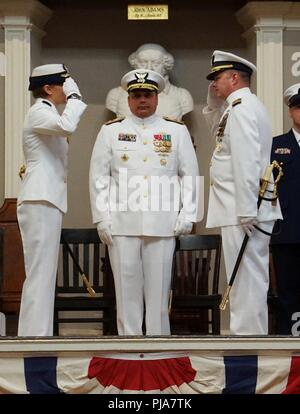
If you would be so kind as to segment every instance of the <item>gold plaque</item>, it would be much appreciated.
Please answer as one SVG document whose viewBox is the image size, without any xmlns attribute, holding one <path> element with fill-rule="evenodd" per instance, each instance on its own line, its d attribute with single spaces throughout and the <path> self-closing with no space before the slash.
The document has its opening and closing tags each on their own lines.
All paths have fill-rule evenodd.
<svg viewBox="0 0 300 414">
<path fill-rule="evenodd" d="M 168 20 L 168 5 L 166 4 L 131 4 L 133 5 L 128 5 L 128 20 Z"/>
</svg>

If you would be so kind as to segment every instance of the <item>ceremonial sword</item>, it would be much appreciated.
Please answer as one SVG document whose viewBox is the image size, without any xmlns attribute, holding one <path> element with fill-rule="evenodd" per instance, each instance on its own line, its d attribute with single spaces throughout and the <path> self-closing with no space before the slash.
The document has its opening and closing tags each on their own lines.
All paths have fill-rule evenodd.
<svg viewBox="0 0 300 414">
<path fill-rule="evenodd" d="M 283 173 L 281 165 L 275 160 L 266 168 L 265 173 L 261 181 L 261 183 L 257 205 L 258 210 L 263 199 L 269 201 L 275 204 L 278 196 L 277 191 L 277 185 Z M 236 277 L 239 266 L 241 261 L 249 239 L 248 233 L 244 237 L 237 259 L 229 282 L 222 300 L 219 306 L 220 310 L 225 310 L 227 304 L 229 299 L 229 295 L 233 284 Z M 278 169 L 278 174 L 274 183 L 273 194 L 272 198 L 268 199 L 264 197 L 268 184 L 272 184 L 270 181 L 271 176 L 274 168 Z"/>
</svg>

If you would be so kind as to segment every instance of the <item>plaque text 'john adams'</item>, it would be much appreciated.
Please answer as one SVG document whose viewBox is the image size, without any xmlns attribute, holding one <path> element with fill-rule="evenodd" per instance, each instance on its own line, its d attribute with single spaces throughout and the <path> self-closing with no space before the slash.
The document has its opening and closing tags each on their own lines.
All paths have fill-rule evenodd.
<svg viewBox="0 0 300 414">
<path fill-rule="evenodd" d="M 148 5 L 145 4 L 141 5 L 128 5 L 128 20 L 168 20 L 168 5 L 161 4 L 159 5 Z"/>
</svg>

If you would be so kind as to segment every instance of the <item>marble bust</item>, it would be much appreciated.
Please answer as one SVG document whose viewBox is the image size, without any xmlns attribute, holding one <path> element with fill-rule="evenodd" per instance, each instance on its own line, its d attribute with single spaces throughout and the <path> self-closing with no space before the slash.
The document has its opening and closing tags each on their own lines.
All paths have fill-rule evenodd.
<svg viewBox="0 0 300 414">
<path fill-rule="evenodd" d="M 176 119 L 181 120 L 184 115 L 193 110 L 194 106 L 193 99 L 190 93 L 186 89 L 178 87 L 172 84 L 169 79 L 168 72 L 174 67 L 174 59 L 172 55 L 166 51 L 163 47 L 158 44 L 147 43 L 142 45 L 128 57 L 129 64 L 135 69 L 145 68 L 153 70 L 158 72 L 165 78 L 166 86 L 163 92 L 159 94 L 158 105 L 156 113 L 161 116 L 167 116 Z M 130 112 L 127 101 L 128 95 L 120 86 L 110 90 L 106 98 L 106 108 L 113 112 L 118 116 L 125 116 L 130 115 Z"/>
</svg>

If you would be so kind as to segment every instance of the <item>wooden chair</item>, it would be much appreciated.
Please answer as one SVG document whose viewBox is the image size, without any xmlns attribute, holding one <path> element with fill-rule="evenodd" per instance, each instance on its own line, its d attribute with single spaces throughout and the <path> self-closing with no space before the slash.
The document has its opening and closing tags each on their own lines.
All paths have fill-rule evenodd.
<svg viewBox="0 0 300 414">
<path fill-rule="evenodd" d="M 58 273 L 55 300 L 54 313 L 54 334 L 59 336 L 59 325 L 62 323 L 89 323 L 94 322 L 102 324 L 102 331 L 103 335 L 112 335 L 117 333 L 116 326 L 116 316 L 114 286 L 113 277 L 109 262 L 107 249 L 101 243 L 96 229 L 62 229 L 60 263 L 58 269 Z M 69 244 L 76 259 L 96 293 L 96 297 L 91 297 L 88 293 L 79 273 L 66 247 L 66 243 Z M 62 312 L 76 313 L 75 317 L 63 316 Z M 100 316 L 93 317 L 96 311 Z"/>
<path fill-rule="evenodd" d="M 220 334 L 220 314 L 219 305 L 221 300 L 221 296 L 218 292 L 221 251 L 221 235 L 188 235 L 178 238 L 174 256 L 173 269 L 173 293 L 172 308 L 170 316 L 171 328 L 171 334 L 206 334 L 211 333 L 215 335 Z"/>
</svg>

